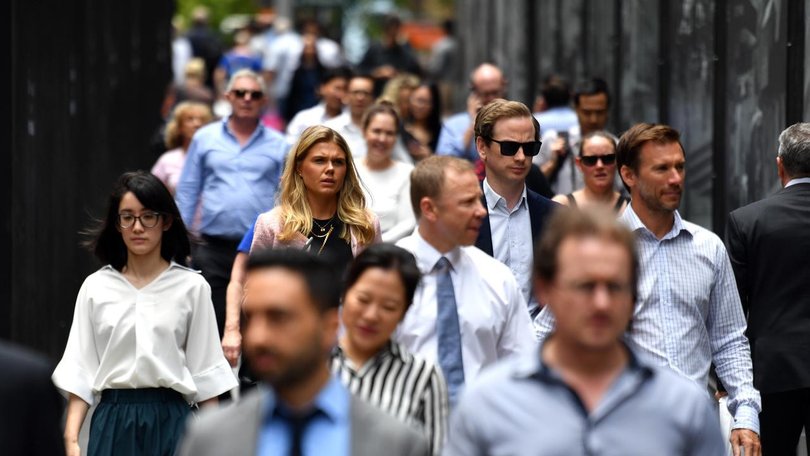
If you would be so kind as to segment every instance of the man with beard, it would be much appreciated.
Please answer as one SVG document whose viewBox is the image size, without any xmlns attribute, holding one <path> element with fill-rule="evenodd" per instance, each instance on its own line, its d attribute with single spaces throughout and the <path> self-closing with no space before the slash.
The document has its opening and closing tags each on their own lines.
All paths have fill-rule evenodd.
<svg viewBox="0 0 810 456">
<path fill-rule="evenodd" d="M 340 280 L 334 268 L 314 255 L 299 250 L 280 249 L 260 252 L 249 258 L 242 309 L 244 313 L 244 351 L 250 366 L 264 384 L 233 406 L 218 410 L 192 423 L 180 451 L 181 455 L 259 454 L 264 455 L 312 455 L 316 454 L 368 456 L 377 455 L 383 446 L 388 455 L 428 455 L 428 447 L 424 437 L 392 417 L 352 396 L 339 380 L 331 376 L 328 366 L 329 355 L 337 339 Z"/>
<path fill-rule="evenodd" d="M 744 448 L 746 456 L 760 455 L 758 414 L 761 410 L 760 394 L 754 387 L 749 343 L 745 336 L 746 323 L 728 255 L 720 238 L 713 233 L 681 218 L 677 210 L 682 196 L 685 172 L 685 156 L 678 131 L 668 126 L 641 123 L 634 126 L 621 137 L 616 152 L 621 177 L 631 196 L 631 203 L 620 218 L 636 235 L 641 267 L 636 307 L 629 336 L 631 343 L 659 364 L 667 366 L 688 377 L 703 387 L 707 387 L 710 365 L 714 363 L 719 378 L 729 393 L 728 408 L 734 420 L 730 439 L 735 456 Z M 543 310 L 536 321 L 542 337 L 551 331 L 553 319 L 548 311 Z"/>
</svg>

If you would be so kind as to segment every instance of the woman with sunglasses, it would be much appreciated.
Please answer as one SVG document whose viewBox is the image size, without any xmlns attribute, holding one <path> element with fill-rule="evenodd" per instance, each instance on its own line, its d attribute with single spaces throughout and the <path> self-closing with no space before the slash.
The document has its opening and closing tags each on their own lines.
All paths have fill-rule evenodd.
<svg viewBox="0 0 810 456">
<path fill-rule="evenodd" d="M 379 223 L 375 215 L 367 209 L 365 199 L 348 144 L 339 133 L 321 124 L 306 129 L 288 155 L 281 180 L 277 206 L 270 211 L 259 216 L 256 222 L 251 251 L 263 248 L 292 247 L 305 248 L 319 255 L 328 255 L 338 268 L 344 269 L 359 252 L 372 243 L 381 241 Z"/>
<path fill-rule="evenodd" d="M 88 246 L 106 266 L 87 277 L 80 290 L 65 352 L 52 377 L 54 384 L 69 396 L 64 435 L 67 455 L 80 455 L 78 436 L 89 408 L 101 396 L 92 418 L 87 455 L 173 455 L 192 403 L 215 404 L 218 395 L 235 387 L 237 383 L 220 347 L 209 286 L 199 273 L 183 266 L 189 251 L 189 240 L 178 210 L 168 189 L 152 174 L 139 171 L 126 173 L 120 177 L 110 197 L 106 216 L 93 231 Z"/>
<path fill-rule="evenodd" d="M 347 275 L 341 313 L 344 330 L 331 357 L 331 370 L 352 393 L 408 424 L 423 430 L 431 446 L 433 454 L 440 454 L 446 432 L 448 405 L 446 385 L 439 368 L 432 363 L 411 354 L 391 339 L 394 332 L 410 306 L 421 275 L 414 257 L 410 252 L 391 244 L 384 243 L 371 246 L 360 254 L 351 265 Z"/>
<path fill-rule="evenodd" d="M 614 211 L 620 214 L 630 201 L 619 192 L 615 190 L 616 168 L 616 157 L 615 152 L 617 140 L 613 135 L 604 131 L 595 131 L 585 135 L 580 144 L 580 152 L 576 159 L 576 165 L 582 173 L 585 187 L 566 195 L 556 195 L 552 200 L 564 205 L 574 207 L 585 207 L 595 205 L 607 205 L 613 207 Z"/>
</svg>

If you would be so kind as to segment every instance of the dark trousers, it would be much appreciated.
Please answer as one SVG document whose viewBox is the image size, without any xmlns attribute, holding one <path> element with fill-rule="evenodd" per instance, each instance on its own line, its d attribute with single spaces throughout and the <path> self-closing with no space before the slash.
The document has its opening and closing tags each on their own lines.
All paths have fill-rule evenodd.
<svg viewBox="0 0 810 456">
<path fill-rule="evenodd" d="M 761 437 L 763 456 L 795 456 L 802 429 L 810 432 L 810 388 L 775 393 L 762 393 L 762 411 L 760 415 Z M 808 451 L 810 455 L 810 435 L 808 435 Z"/>
<path fill-rule="evenodd" d="M 237 251 L 239 240 L 232 240 L 203 235 L 203 242 L 195 246 L 192 258 L 192 264 L 194 268 L 201 270 L 203 276 L 211 287 L 212 297 L 220 339 L 224 333 L 225 316 L 226 292 L 230 277 L 233 264 Z"/>
</svg>

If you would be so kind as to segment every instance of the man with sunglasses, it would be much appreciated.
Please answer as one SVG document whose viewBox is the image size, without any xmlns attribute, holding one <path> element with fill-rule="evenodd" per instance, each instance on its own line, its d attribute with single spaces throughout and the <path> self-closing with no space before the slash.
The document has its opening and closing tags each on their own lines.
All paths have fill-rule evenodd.
<svg viewBox="0 0 810 456">
<path fill-rule="evenodd" d="M 202 271 L 211 288 L 220 337 L 223 335 L 225 318 L 225 294 L 238 243 L 259 214 L 272 208 L 289 146 L 282 135 L 262 125 L 260 119 L 267 100 L 265 85 L 261 76 L 251 70 L 239 70 L 232 76 L 226 88 L 226 97 L 232 108 L 231 115 L 199 129 L 193 137 L 177 189 L 176 198 L 178 207 L 185 223 L 201 237 L 202 242 L 193 249 L 192 260 L 194 266 Z M 195 223 L 198 207 L 201 217 L 200 223 Z"/>
<path fill-rule="evenodd" d="M 543 225 L 556 204 L 526 187 L 525 180 L 532 165 L 532 157 L 538 154 L 541 145 L 538 128 L 527 106 L 520 102 L 497 99 L 480 109 L 475 119 L 474 130 L 478 155 L 486 170 L 486 177 L 483 182 L 483 195 L 482 202 L 488 214 L 483 220 L 475 245 L 507 266 L 515 277 L 528 304 L 531 316 L 539 312 L 538 302 L 531 296 L 531 271 L 533 260 L 533 243 L 541 236 Z"/>
</svg>

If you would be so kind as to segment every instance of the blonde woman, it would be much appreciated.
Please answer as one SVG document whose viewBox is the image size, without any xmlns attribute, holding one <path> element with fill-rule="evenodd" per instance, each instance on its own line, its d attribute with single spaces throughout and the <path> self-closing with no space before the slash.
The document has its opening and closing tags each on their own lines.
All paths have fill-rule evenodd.
<svg viewBox="0 0 810 456">
<path fill-rule="evenodd" d="M 348 145 L 342 136 L 330 128 L 318 125 L 305 129 L 298 142 L 289 153 L 282 177 L 277 206 L 257 219 L 251 251 L 262 248 L 293 247 L 305 248 L 319 255 L 326 255 L 343 270 L 361 250 L 370 244 L 381 241 L 380 227 L 376 216 L 366 208 L 366 201 Z"/>
<path fill-rule="evenodd" d="M 186 158 L 188 149 L 194 134 L 200 127 L 209 123 L 214 118 L 210 109 L 205 103 L 187 101 L 177 104 L 173 111 L 171 119 L 166 126 L 165 133 L 165 144 L 169 150 L 160 156 L 150 172 L 160 179 L 173 195 L 180 177 Z"/>
</svg>

